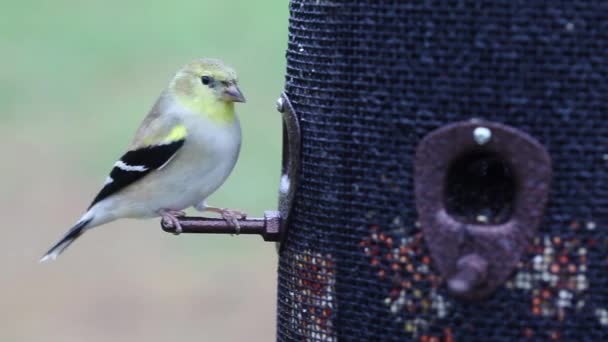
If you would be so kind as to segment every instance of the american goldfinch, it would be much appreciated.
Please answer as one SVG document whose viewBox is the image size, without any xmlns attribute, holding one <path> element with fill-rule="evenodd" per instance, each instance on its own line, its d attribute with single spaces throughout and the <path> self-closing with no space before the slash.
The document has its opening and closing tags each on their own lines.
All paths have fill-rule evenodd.
<svg viewBox="0 0 608 342">
<path fill-rule="evenodd" d="M 114 165 L 102 188 L 84 214 L 70 230 L 41 258 L 41 262 L 53 260 L 76 239 L 91 228 L 122 218 L 146 218 L 159 216 L 173 224 L 178 233 L 181 229 L 177 217 L 184 215 L 183 210 L 192 206 L 201 211 L 212 211 L 218 213 L 238 227 L 237 216 L 244 216 L 243 212 L 207 206 L 204 200 L 223 183 L 235 165 L 241 145 L 241 128 L 234 109 L 234 102 L 246 102 L 237 85 L 237 76 L 234 70 L 217 59 L 200 59 L 188 64 L 178 71 L 144 119 L 127 151 Z"/>
</svg>

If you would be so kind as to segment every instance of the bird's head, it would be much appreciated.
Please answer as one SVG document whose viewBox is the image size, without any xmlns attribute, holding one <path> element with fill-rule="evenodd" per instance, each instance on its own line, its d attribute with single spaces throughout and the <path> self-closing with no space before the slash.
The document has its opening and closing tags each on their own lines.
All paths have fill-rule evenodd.
<svg viewBox="0 0 608 342">
<path fill-rule="evenodd" d="M 189 109 L 201 114 L 219 118 L 226 117 L 233 115 L 233 104 L 236 102 L 245 102 L 245 99 L 237 85 L 237 76 L 235 70 L 216 59 L 205 59 L 207 58 L 194 61 L 186 65 L 177 72 L 170 85 L 169 90 L 177 99 L 183 105 Z"/>
</svg>

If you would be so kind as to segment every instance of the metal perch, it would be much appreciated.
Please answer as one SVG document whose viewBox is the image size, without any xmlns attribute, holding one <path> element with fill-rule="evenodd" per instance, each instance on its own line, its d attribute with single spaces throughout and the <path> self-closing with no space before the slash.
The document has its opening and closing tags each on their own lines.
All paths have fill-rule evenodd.
<svg viewBox="0 0 608 342">
<path fill-rule="evenodd" d="M 236 228 L 221 218 L 191 217 L 185 216 L 178 219 L 182 228 L 182 233 L 213 234 L 238 234 L 261 235 L 265 241 L 279 241 L 280 235 L 280 231 L 281 219 L 278 211 L 264 211 L 264 218 L 247 218 L 238 220 L 241 231 L 237 232 Z M 165 222 L 161 219 L 161 228 L 166 232 L 176 234 L 176 231 L 171 222 Z"/>
</svg>

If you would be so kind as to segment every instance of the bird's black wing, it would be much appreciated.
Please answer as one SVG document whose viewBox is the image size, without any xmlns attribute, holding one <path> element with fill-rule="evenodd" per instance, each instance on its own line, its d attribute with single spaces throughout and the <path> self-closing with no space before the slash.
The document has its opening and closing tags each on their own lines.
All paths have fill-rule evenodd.
<svg viewBox="0 0 608 342">
<path fill-rule="evenodd" d="M 104 186 L 94 199 L 89 208 L 104 199 L 142 178 L 149 173 L 162 167 L 169 162 L 179 149 L 183 146 L 185 139 L 179 139 L 164 144 L 147 146 L 139 149 L 129 151 L 122 156 L 115 164 Z"/>
</svg>

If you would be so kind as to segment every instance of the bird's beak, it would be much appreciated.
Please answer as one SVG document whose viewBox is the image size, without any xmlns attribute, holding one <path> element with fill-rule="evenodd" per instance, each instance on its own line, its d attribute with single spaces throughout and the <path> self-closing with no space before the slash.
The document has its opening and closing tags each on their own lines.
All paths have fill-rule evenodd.
<svg viewBox="0 0 608 342">
<path fill-rule="evenodd" d="M 223 97 L 224 100 L 230 102 L 242 102 L 242 103 L 246 102 L 246 100 L 240 90 L 236 85 L 233 84 L 225 88 L 224 92 Z"/>
</svg>

